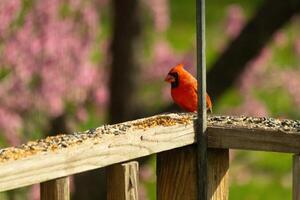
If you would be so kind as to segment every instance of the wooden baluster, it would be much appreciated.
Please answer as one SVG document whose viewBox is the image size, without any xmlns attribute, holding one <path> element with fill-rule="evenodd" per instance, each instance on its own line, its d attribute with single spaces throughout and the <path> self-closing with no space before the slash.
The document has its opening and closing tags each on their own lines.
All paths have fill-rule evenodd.
<svg viewBox="0 0 300 200">
<path fill-rule="evenodd" d="M 208 194 L 207 198 L 210 200 L 228 200 L 229 183 L 228 183 L 229 161 L 229 150 L 227 149 L 208 149 L 208 181 Z"/>
<path fill-rule="evenodd" d="M 184 147 L 167 151 L 157 154 L 157 199 L 160 200 L 172 199 L 173 200 L 193 200 L 197 199 L 197 183 L 196 152 L 196 148 L 195 144 L 190 146 Z"/>
<path fill-rule="evenodd" d="M 293 171 L 292 175 L 293 179 L 293 200 L 300 200 L 300 155 L 298 154 L 294 154 L 293 157 Z"/>
<path fill-rule="evenodd" d="M 40 190 L 41 200 L 69 200 L 70 198 L 69 181 L 69 177 L 64 177 L 60 178 L 44 182 L 40 184 Z"/>
<path fill-rule="evenodd" d="M 138 198 L 138 170 L 139 172 L 138 162 L 134 161 L 122 164 L 116 164 L 111 166 L 107 168 L 107 199 L 110 200 L 137 200 Z"/>
<path fill-rule="evenodd" d="M 195 145 L 189 146 L 171 150 L 157 154 L 157 199 L 160 200 L 168 199 L 177 200 L 193 200 L 197 199 L 197 162 L 196 164 L 197 151 Z M 208 170 L 207 177 L 208 185 L 207 198 L 211 200 L 228 200 L 228 180 L 229 158 L 229 149 L 208 149 Z"/>
</svg>

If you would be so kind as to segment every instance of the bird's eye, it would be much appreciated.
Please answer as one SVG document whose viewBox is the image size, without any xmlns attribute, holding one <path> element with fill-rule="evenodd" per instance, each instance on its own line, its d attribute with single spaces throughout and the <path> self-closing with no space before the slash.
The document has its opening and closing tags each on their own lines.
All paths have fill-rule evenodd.
<svg viewBox="0 0 300 200">
<path fill-rule="evenodd" d="M 174 77 L 178 77 L 178 73 L 176 72 L 169 72 L 168 75 L 170 75 Z"/>
</svg>

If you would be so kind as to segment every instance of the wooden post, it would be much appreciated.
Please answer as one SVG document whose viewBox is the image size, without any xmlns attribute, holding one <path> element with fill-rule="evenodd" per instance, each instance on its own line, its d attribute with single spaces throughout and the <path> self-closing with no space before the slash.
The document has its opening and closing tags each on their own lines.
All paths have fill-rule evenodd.
<svg viewBox="0 0 300 200">
<path fill-rule="evenodd" d="M 300 155 L 298 154 L 294 154 L 293 157 L 293 175 L 292 173 L 293 181 L 293 200 L 300 200 Z"/>
<path fill-rule="evenodd" d="M 194 145 L 171 150 L 157 154 L 157 199 L 160 200 L 170 199 L 175 200 L 194 200 L 198 198 L 197 187 L 197 147 Z M 208 185 L 207 198 L 211 200 L 228 200 L 228 180 L 229 158 L 229 149 L 208 149 L 208 160 L 207 183 Z"/>
<path fill-rule="evenodd" d="M 227 149 L 208 149 L 208 195 L 208 199 L 213 200 L 228 200 L 228 192 L 229 186 L 228 182 L 229 160 L 229 150 Z"/>
<path fill-rule="evenodd" d="M 167 151 L 157 154 L 157 200 L 166 200 L 170 199 L 175 200 L 197 200 L 197 181 L 196 158 L 196 145 L 189 146 L 180 148 Z"/>
<path fill-rule="evenodd" d="M 138 162 L 134 161 L 122 164 L 116 164 L 111 166 L 107 168 L 107 200 L 137 200 L 138 198 Z"/>
<path fill-rule="evenodd" d="M 40 186 L 40 192 L 41 200 L 69 200 L 70 198 L 69 181 L 69 177 L 64 177 L 56 179 L 41 183 Z"/>
</svg>

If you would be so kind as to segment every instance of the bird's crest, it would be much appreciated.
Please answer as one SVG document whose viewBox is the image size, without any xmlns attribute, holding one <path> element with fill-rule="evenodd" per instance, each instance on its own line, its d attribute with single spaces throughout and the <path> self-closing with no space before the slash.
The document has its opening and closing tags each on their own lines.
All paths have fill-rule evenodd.
<svg viewBox="0 0 300 200">
<path fill-rule="evenodd" d="M 170 70 L 171 74 L 173 72 L 178 72 L 184 70 L 184 65 L 183 64 L 179 64 L 177 65 Z"/>
</svg>

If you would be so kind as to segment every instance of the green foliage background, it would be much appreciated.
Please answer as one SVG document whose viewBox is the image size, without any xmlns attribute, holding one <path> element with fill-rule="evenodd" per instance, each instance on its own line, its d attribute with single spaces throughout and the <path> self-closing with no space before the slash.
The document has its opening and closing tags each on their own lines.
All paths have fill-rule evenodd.
<svg viewBox="0 0 300 200">
<path fill-rule="evenodd" d="M 265 200 L 270 199 L 274 200 L 291 199 L 292 190 L 291 188 L 292 180 L 291 175 L 292 155 L 288 154 L 250 151 L 231 151 L 230 174 L 230 191 L 229 199 L 234 200 Z M 229 5 L 234 4 L 240 5 L 244 10 L 247 18 L 251 17 L 263 0 L 228 0 L 224 1 L 214 0 L 206 1 L 206 28 L 207 50 L 207 68 L 211 65 L 218 56 L 218 49 L 219 45 L 228 42 L 228 38 L 221 34 L 224 24 L 224 18 L 226 15 L 226 9 Z M 195 5 L 193 1 L 172 0 L 170 5 L 171 7 L 171 26 L 166 34 L 166 38 L 177 52 L 185 52 L 195 46 Z M 271 116 L 277 117 L 283 115 L 295 119 L 299 118 L 299 113 L 294 108 L 290 97 L 284 89 L 279 88 L 269 91 L 258 89 L 255 95 L 266 104 Z M 292 41 L 289 41 L 288 49 L 278 49 L 270 44 L 275 56 L 273 62 L 280 66 L 287 66 L 299 64 L 299 58 L 297 58 L 291 53 L 292 45 Z M 218 102 L 214 110 L 217 113 L 221 113 L 231 107 L 239 105 L 243 100 L 235 88 L 231 88 Z M 150 194 L 150 199 L 155 199 L 155 184 L 153 181 L 146 183 Z M 287 27 L 283 31 L 290 36 L 298 32 L 300 27 Z M 154 163 L 154 157 L 151 162 L 154 168 Z"/>
</svg>

